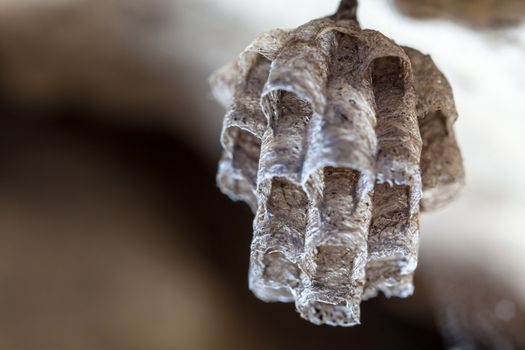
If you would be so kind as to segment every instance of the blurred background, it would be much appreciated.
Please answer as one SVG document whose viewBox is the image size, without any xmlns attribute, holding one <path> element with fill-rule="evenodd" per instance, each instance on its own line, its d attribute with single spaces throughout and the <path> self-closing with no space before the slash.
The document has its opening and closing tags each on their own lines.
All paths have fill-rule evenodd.
<svg viewBox="0 0 525 350">
<path fill-rule="evenodd" d="M 215 188 L 215 172 L 220 153 L 219 135 L 224 111 L 213 101 L 206 79 L 214 70 L 235 57 L 258 33 L 274 27 L 289 28 L 334 12 L 338 0 L 0 0 L 0 350 L 71 350 L 344 349 L 525 349 L 525 234 L 522 223 L 525 216 L 525 63 L 525 0 L 362 0 L 358 13 L 362 26 L 379 30 L 399 43 L 430 53 L 453 86 L 460 117 L 455 127 L 466 165 L 467 185 L 460 198 L 443 210 L 423 216 L 420 253 L 415 295 L 408 299 L 377 298 L 362 304 L 362 326 L 346 329 L 314 326 L 299 318 L 292 305 L 261 303 L 247 289 L 247 273 L 252 215 L 247 206 L 230 201 Z"/>
</svg>

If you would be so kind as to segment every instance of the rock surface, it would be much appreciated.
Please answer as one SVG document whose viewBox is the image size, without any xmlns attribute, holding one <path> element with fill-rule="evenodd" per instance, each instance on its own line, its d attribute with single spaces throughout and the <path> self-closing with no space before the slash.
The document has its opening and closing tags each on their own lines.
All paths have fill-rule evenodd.
<svg viewBox="0 0 525 350">
<path fill-rule="evenodd" d="M 514 26 L 522 22 L 525 17 L 525 3 L 521 0 L 416 0 L 396 0 L 395 2 L 398 8 L 404 13 L 417 18 L 442 18 L 457 21 L 475 27 L 503 27 Z"/>
</svg>

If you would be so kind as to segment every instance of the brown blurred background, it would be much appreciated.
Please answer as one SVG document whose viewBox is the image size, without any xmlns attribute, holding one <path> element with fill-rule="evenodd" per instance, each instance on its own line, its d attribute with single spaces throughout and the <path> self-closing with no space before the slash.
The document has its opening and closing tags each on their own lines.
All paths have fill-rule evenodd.
<svg viewBox="0 0 525 350">
<path fill-rule="evenodd" d="M 525 349 L 525 241 L 521 221 L 525 211 L 524 148 L 525 30 L 519 11 L 493 5 L 496 1 L 482 1 L 464 17 L 456 8 L 461 2 L 426 0 L 424 16 L 410 1 L 363 0 L 359 12 L 363 26 L 378 29 L 399 42 L 431 53 L 454 87 L 459 109 L 458 137 L 465 157 L 468 185 L 461 199 L 442 211 L 423 219 L 421 253 L 415 296 L 405 300 L 378 298 L 362 304 L 362 326 L 346 329 L 314 326 L 300 319 L 289 304 L 266 304 L 256 299 L 247 289 L 247 271 L 252 215 L 246 206 L 230 201 L 216 189 L 214 177 L 220 150 L 218 139 L 223 112 L 211 98 L 206 76 L 240 52 L 258 32 L 274 27 L 292 27 L 335 10 L 338 1 L 141 0 L 0 0 L 0 350 L 169 349 L 423 349 Z M 395 4 L 406 13 L 425 18 L 417 19 L 400 14 Z"/>
</svg>

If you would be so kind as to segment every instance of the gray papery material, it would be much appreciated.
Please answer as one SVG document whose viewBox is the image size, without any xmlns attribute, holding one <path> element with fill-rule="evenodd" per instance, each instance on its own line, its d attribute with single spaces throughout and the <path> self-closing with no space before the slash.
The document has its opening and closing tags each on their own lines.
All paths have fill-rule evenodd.
<svg viewBox="0 0 525 350">
<path fill-rule="evenodd" d="M 242 53 L 237 60 L 216 72 L 210 79 L 215 97 L 227 108 L 221 139 L 223 150 L 217 180 L 222 191 L 233 199 L 246 201 L 255 213 L 249 272 L 249 288 L 263 301 L 294 302 L 300 315 L 313 323 L 346 326 L 359 323 L 361 300 L 371 298 L 381 292 L 388 296 L 408 297 L 413 291 L 412 277 L 416 267 L 419 236 L 419 210 L 430 210 L 454 198 L 464 181 L 462 161 L 452 128 L 457 116 L 450 86 L 430 58 L 413 49 L 400 47 L 379 32 L 361 29 L 354 17 L 356 9 L 349 5 L 342 14 L 315 20 L 290 31 L 274 30 L 262 35 Z"/>
</svg>

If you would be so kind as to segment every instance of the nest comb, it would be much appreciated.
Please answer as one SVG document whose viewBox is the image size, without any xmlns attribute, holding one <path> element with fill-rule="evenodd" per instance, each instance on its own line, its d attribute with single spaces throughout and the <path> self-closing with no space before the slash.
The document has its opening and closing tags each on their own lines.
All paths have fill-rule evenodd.
<svg viewBox="0 0 525 350">
<path fill-rule="evenodd" d="M 294 302 L 302 317 L 316 324 L 349 326 L 360 323 L 360 301 L 375 297 L 380 291 L 387 296 L 407 297 L 413 293 L 413 274 L 417 265 L 420 210 L 430 210 L 449 202 L 458 192 L 464 181 L 462 160 L 452 128 L 457 116 L 450 84 L 428 56 L 408 47 L 401 47 L 377 31 L 361 28 L 355 17 L 356 1 L 343 1 L 335 15 L 311 21 L 293 30 L 275 29 L 261 35 L 231 63 L 217 71 L 210 79 L 214 96 L 227 109 L 221 135 L 222 153 L 217 178 L 219 188 L 232 199 L 246 202 L 255 213 L 249 272 L 249 287 L 258 298 L 270 302 Z"/>
</svg>

